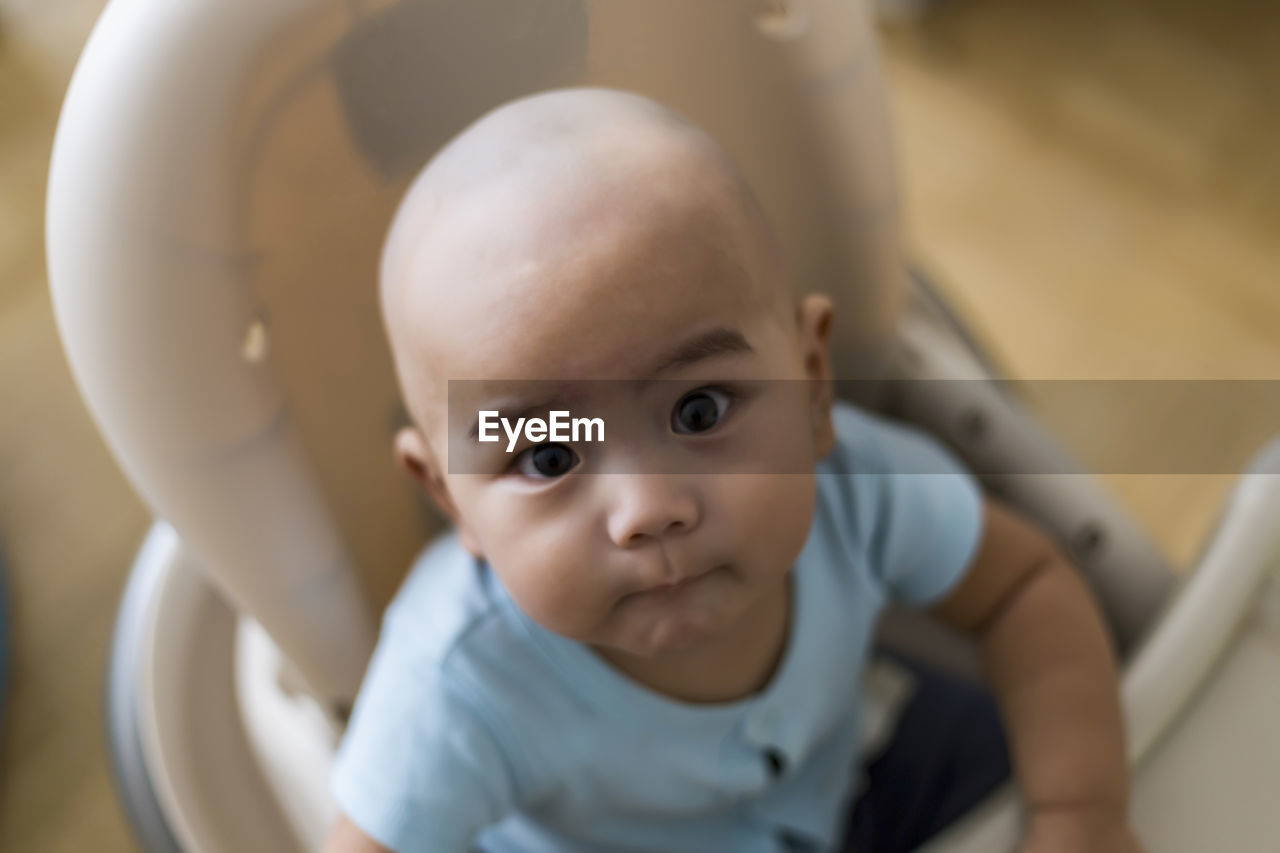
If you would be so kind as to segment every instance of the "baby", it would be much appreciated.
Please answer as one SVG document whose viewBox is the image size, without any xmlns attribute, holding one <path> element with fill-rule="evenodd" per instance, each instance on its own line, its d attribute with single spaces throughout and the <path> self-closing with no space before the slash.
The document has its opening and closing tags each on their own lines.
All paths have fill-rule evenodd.
<svg viewBox="0 0 1280 853">
<path fill-rule="evenodd" d="M 1013 768 L 1028 812 L 1023 851 L 1138 851 L 1126 822 L 1127 776 L 1114 666 L 1098 615 L 1074 570 L 1043 534 L 983 494 L 948 452 L 921 433 L 832 401 L 827 347 L 833 304 L 818 294 L 794 302 L 779 248 L 746 184 L 714 141 L 669 110 L 634 94 L 579 88 L 526 97 L 481 118 L 435 157 L 405 196 L 385 245 L 381 271 L 383 313 L 411 425 L 396 435 L 395 454 L 452 522 L 455 532 L 427 549 L 391 604 L 332 776 L 341 818 L 328 839 L 328 851 L 673 851 L 906 850 L 918 845 L 1002 780 L 1006 752 L 990 702 L 922 673 L 894 744 L 868 768 L 861 766 L 861 679 L 877 614 L 889 599 L 921 607 L 975 638 L 1009 739 Z M 572 409 L 601 421 L 605 441 L 478 440 L 482 411 L 510 420 Z"/>
</svg>

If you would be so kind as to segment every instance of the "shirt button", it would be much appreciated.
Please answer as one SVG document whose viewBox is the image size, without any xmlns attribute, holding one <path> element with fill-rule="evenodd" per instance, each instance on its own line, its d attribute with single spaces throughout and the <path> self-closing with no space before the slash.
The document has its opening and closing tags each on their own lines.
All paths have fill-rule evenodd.
<svg viewBox="0 0 1280 853">
<path fill-rule="evenodd" d="M 775 748 L 767 748 L 764 754 L 765 761 L 771 777 L 776 778 L 782 776 L 786 769 L 786 756 L 779 750 Z"/>
</svg>

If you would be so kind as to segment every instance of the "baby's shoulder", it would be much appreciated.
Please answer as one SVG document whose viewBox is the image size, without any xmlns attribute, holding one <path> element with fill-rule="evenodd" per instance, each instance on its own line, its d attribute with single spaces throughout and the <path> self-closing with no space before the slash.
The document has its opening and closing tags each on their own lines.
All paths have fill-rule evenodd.
<svg viewBox="0 0 1280 853">
<path fill-rule="evenodd" d="M 855 473 L 888 473 L 886 466 L 888 459 L 904 442 L 909 444 L 919 440 L 921 433 L 918 428 L 894 420 L 844 401 L 838 400 L 833 403 L 831 415 L 835 441 L 832 451 L 819 465 L 819 470 L 828 473 L 850 474 Z"/>
<path fill-rule="evenodd" d="M 837 558 L 864 567 L 863 576 L 896 598 L 918 605 L 932 600 L 963 572 L 982 527 L 982 493 L 978 482 L 949 447 L 923 429 L 845 404 L 836 404 L 832 413 L 837 439 L 835 448 L 819 467 L 818 498 L 816 521 L 821 535 L 812 538 L 838 549 Z"/>
<path fill-rule="evenodd" d="M 419 554 L 384 614 L 380 640 L 381 645 L 392 644 L 418 660 L 421 665 L 439 667 L 478 630 L 483 630 L 497 615 L 497 601 L 487 580 L 488 569 L 465 550 L 454 533 L 448 533 L 433 541 Z"/>
<path fill-rule="evenodd" d="M 839 400 L 832 406 L 832 419 L 836 440 L 832 451 L 817 465 L 817 522 L 821 530 L 844 543 L 849 549 L 874 551 L 881 556 L 884 547 L 895 535 L 916 536 L 921 524 L 953 501 L 969 503 L 977 487 L 958 459 L 941 442 L 917 426 L 895 420 Z M 944 477 L 911 475 L 953 475 Z"/>
<path fill-rule="evenodd" d="M 894 419 L 888 416 L 859 407 L 845 401 L 835 401 L 832 407 L 832 422 L 836 440 L 832 451 L 818 466 L 819 472 L 845 474 L 875 474 L 882 475 L 963 473 L 963 466 L 950 450 L 935 437 L 917 425 Z"/>
<path fill-rule="evenodd" d="M 821 511 L 819 517 L 845 525 L 853 521 L 869 522 L 880 502 L 880 483 L 873 478 L 847 476 L 887 473 L 885 443 L 894 439 L 898 426 L 878 416 L 843 401 L 836 401 L 832 408 L 832 422 L 835 438 L 832 450 L 816 465 L 818 502 Z"/>
</svg>

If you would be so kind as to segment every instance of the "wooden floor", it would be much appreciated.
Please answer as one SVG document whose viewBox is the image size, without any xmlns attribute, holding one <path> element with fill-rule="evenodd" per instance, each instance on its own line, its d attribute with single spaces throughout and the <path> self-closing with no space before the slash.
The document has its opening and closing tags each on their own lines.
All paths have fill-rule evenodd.
<svg viewBox="0 0 1280 853">
<path fill-rule="evenodd" d="M 915 25 L 890 27 L 885 42 L 913 248 L 1015 376 L 1027 378 L 1280 378 L 1280 55 L 1275 50 L 1280 14 L 1244 0 L 1216 2 L 950 0 Z M 102 731 L 103 666 L 120 585 L 149 518 L 112 461 L 80 403 L 55 336 L 43 266 L 43 198 L 51 134 L 72 63 L 100 5 L 99 0 L 0 0 L 0 534 L 8 554 L 14 652 L 13 687 L 0 746 L 0 851 L 109 851 L 134 849 L 110 789 Z M 1187 563 L 1212 521 L 1231 478 L 1126 476 L 1107 478 L 1176 561 Z"/>
<path fill-rule="evenodd" d="M 1280 379 L 1280 52 L 1280 11 L 1246 1 L 1151 0 L 1020 3 L 1015 0 L 945 1 L 920 25 L 888 32 L 886 58 L 890 74 L 910 231 L 917 251 L 1015 377 L 1031 379 Z M 1225 476 L 1109 476 L 1104 478 L 1181 566 L 1193 559 L 1233 479 Z M 1172 423 L 1117 424 L 1109 434 L 1119 446 L 1147 441 L 1171 461 L 1203 413 L 1184 412 Z M 1220 437 L 1224 462 L 1247 457 L 1236 436 L 1255 442 L 1280 424 L 1275 406 L 1240 413 L 1236 435 Z"/>
</svg>

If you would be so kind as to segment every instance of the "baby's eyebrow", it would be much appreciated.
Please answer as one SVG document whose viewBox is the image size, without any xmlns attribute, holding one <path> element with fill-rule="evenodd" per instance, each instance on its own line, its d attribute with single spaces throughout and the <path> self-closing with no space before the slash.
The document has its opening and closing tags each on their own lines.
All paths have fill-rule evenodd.
<svg viewBox="0 0 1280 853">
<path fill-rule="evenodd" d="M 705 359 L 721 355 L 755 352 L 740 331 L 726 326 L 720 326 L 696 334 L 675 346 L 654 361 L 646 377 L 651 380 L 664 373 L 689 366 Z M 488 409 L 503 411 L 502 417 L 513 422 L 533 414 L 559 408 L 564 408 L 574 395 L 562 392 L 532 400 L 515 398 L 489 404 Z M 468 437 L 474 439 L 479 435 L 479 416 L 468 429 Z"/>
<path fill-rule="evenodd" d="M 720 355 L 742 353 L 749 353 L 754 351 L 743 335 L 734 328 L 720 326 L 700 333 L 674 347 L 660 358 L 655 361 L 647 376 L 654 377 L 667 372 L 692 365 L 704 359 Z"/>
</svg>

